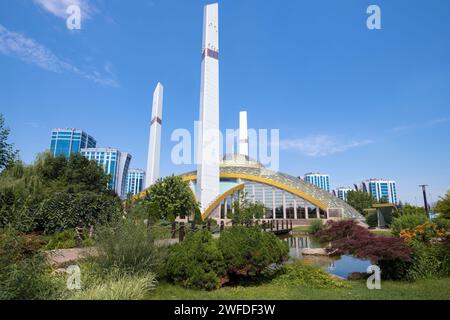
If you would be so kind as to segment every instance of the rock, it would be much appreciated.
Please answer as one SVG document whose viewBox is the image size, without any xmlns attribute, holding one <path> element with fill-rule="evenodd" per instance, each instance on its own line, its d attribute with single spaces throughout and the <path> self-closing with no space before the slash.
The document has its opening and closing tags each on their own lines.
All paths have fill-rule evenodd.
<svg viewBox="0 0 450 320">
<path fill-rule="evenodd" d="M 328 255 L 326 249 L 322 248 L 303 248 L 302 250 L 302 254 L 305 255 Z"/>
</svg>

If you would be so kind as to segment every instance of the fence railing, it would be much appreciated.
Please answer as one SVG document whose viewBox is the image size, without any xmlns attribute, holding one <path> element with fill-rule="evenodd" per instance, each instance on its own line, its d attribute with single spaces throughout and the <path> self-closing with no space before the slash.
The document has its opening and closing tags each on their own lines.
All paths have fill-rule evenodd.
<svg viewBox="0 0 450 320">
<path fill-rule="evenodd" d="M 225 228 L 225 220 L 221 220 L 217 226 L 212 226 L 211 221 L 208 220 L 206 223 L 201 224 L 197 224 L 193 221 L 185 222 L 180 221 L 176 221 L 172 222 L 171 227 L 171 239 L 177 239 L 181 242 L 183 241 L 188 231 L 195 232 L 199 230 L 206 230 L 213 233 L 222 232 Z M 286 234 L 292 231 L 293 227 L 292 220 L 256 220 L 255 225 L 261 226 L 262 230 L 266 232 L 272 232 L 276 234 Z"/>
</svg>

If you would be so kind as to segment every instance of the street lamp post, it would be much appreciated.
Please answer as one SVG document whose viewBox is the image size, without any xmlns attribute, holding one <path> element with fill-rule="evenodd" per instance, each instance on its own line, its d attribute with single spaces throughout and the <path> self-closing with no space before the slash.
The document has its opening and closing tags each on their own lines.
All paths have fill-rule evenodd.
<svg viewBox="0 0 450 320">
<path fill-rule="evenodd" d="M 428 213 L 428 208 L 429 210 L 426 194 L 426 187 L 429 185 L 420 185 L 421 189 L 422 188 L 424 203 L 424 207 L 426 211 L 427 215 Z"/>
</svg>

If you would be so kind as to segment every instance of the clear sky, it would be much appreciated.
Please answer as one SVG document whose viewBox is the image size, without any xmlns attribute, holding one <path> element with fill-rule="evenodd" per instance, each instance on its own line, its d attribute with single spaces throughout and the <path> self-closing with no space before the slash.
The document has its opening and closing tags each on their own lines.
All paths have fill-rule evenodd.
<svg viewBox="0 0 450 320">
<path fill-rule="evenodd" d="M 436 201 L 450 186 L 450 0 L 348 0 L 282 1 L 220 0 L 220 89 L 221 129 L 236 128 L 238 124 L 238 111 L 248 110 L 250 128 L 281 129 L 280 171 L 298 176 L 317 170 L 331 175 L 331 187 L 349 186 L 371 177 L 396 179 L 400 200 L 422 204 L 419 184 L 428 183 L 431 200 Z M 175 128 L 193 129 L 193 122 L 198 119 L 203 6 L 208 1 L 182 0 L 0 0 L 0 108 L 11 130 L 11 138 L 26 163 L 32 162 L 37 153 L 49 148 L 51 128 L 81 128 L 95 137 L 100 147 L 115 147 L 133 154 L 132 167 L 145 168 L 152 94 L 157 81 L 165 85 L 161 166 L 162 175 L 192 170 L 193 166 L 174 166 L 169 155 L 174 144 L 169 138 Z M 78 3 L 82 9 L 82 30 L 67 30 L 65 8 L 70 3 Z M 380 5 L 382 15 L 382 30 L 368 30 L 366 9 L 371 4 Z"/>
</svg>

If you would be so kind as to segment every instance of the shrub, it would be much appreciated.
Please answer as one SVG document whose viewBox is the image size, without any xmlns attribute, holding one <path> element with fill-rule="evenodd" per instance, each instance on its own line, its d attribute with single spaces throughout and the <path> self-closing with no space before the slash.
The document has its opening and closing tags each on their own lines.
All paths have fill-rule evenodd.
<svg viewBox="0 0 450 320">
<path fill-rule="evenodd" d="M 163 249 L 155 247 L 153 237 L 151 233 L 143 222 L 126 219 L 113 225 L 101 227 L 96 238 L 96 243 L 98 251 L 98 256 L 93 258 L 102 269 L 108 270 L 112 268 L 116 268 L 125 273 L 148 272 L 157 269 L 163 253 Z"/>
<path fill-rule="evenodd" d="M 284 274 L 280 275 L 272 281 L 275 284 L 286 286 L 301 286 L 315 288 L 348 288 L 349 286 L 347 283 L 332 276 L 320 269 L 312 266 L 308 265 L 301 261 L 298 261 L 293 263 L 286 266 Z"/>
<path fill-rule="evenodd" d="M 326 241 L 331 242 L 331 246 L 333 254 L 350 254 L 362 259 L 369 259 L 375 263 L 384 260 L 394 260 L 409 261 L 411 251 L 409 247 L 405 244 L 401 238 L 393 237 L 387 237 L 375 235 L 366 229 L 358 225 L 356 221 L 352 220 L 343 220 L 339 221 L 329 221 L 324 229 L 320 231 L 317 235 L 321 241 Z"/>
<path fill-rule="evenodd" d="M 449 231 L 450 231 L 450 220 L 442 218 L 443 217 L 439 217 L 435 219 L 433 219 L 433 223 L 435 223 L 436 224 L 438 228 L 443 229 Z"/>
<path fill-rule="evenodd" d="M 450 277 L 450 247 L 443 244 L 429 244 L 416 241 L 412 243 L 413 252 L 412 257 L 412 262 L 408 271 L 407 278 L 410 280 L 416 280 L 429 278 Z"/>
<path fill-rule="evenodd" d="M 18 300 L 53 299 L 59 296 L 61 285 L 56 278 L 52 277 L 48 272 L 48 267 L 47 262 L 43 254 L 36 250 L 42 245 L 38 238 L 31 236 L 26 237 L 18 235 L 15 231 L 9 229 L 0 231 L 0 300 Z"/>
<path fill-rule="evenodd" d="M 378 225 L 378 217 L 377 212 L 370 212 L 366 217 L 366 222 L 370 228 L 376 228 Z"/>
<path fill-rule="evenodd" d="M 39 229 L 49 234 L 60 232 L 66 229 L 74 228 L 76 226 L 76 222 L 75 218 L 68 213 L 70 209 L 70 205 L 72 200 L 74 196 L 67 193 L 63 192 L 61 193 L 57 193 L 53 195 L 49 198 L 43 201 L 37 214 L 37 224 Z"/>
<path fill-rule="evenodd" d="M 121 204 L 118 198 L 103 194 L 97 194 L 90 192 L 85 192 L 77 194 L 72 194 L 64 192 L 54 194 L 43 201 L 39 209 L 37 216 L 37 220 L 38 228 L 48 234 L 51 234 L 74 228 L 78 226 L 87 227 L 97 225 L 102 225 L 117 220 L 121 212 Z"/>
<path fill-rule="evenodd" d="M 267 232 L 262 232 L 260 228 L 256 227 L 250 227 L 234 226 L 226 230 L 220 235 L 219 242 L 219 246 L 225 260 L 228 274 L 234 276 L 257 276 L 262 274 L 269 265 L 282 263 L 288 256 L 288 247 L 286 243 L 279 239 L 274 234 Z"/>
<path fill-rule="evenodd" d="M 414 228 L 419 225 L 423 224 L 429 220 L 426 215 L 422 214 L 418 213 L 420 214 L 412 214 L 402 215 L 394 219 L 391 225 L 392 232 L 395 236 L 399 236 L 402 229 L 410 229 Z"/>
<path fill-rule="evenodd" d="M 424 243 L 428 243 L 434 240 L 440 239 L 446 237 L 447 233 L 445 229 L 441 229 L 433 222 L 428 221 L 411 229 L 402 229 L 399 236 L 407 242 L 414 242 L 418 241 Z"/>
<path fill-rule="evenodd" d="M 69 229 L 71 230 L 66 230 L 62 232 L 56 233 L 49 237 L 49 239 L 45 247 L 48 250 L 62 249 L 66 249 L 75 248 L 76 246 L 76 239 L 77 235 L 75 230 L 73 229 Z"/>
<path fill-rule="evenodd" d="M 335 221 L 331 220 L 314 236 L 322 242 L 330 242 L 341 239 L 346 238 L 355 237 L 361 235 L 366 235 L 370 233 L 367 229 L 359 225 L 353 220 L 345 220 Z"/>
<path fill-rule="evenodd" d="M 110 272 L 105 277 L 100 277 L 94 274 L 83 278 L 82 286 L 84 286 L 81 291 L 73 291 L 69 297 L 71 300 L 140 300 L 144 298 L 146 294 L 156 286 L 156 276 L 152 273 L 140 273 L 132 275 Z"/>
<path fill-rule="evenodd" d="M 221 279 L 225 274 L 225 263 L 217 242 L 208 231 L 196 231 L 198 232 L 188 234 L 184 241 L 171 247 L 168 254 L 166 265 L 166 269 L 167 277 L 173 281 L 181 284 L 186 287 L 210 290 L 216 289 L 221 286 Z"/>
<path fill-rule="evenodd" d="M 91 192 L 84 192 L 76 195 L 70 205 L 70 211 L 66 213 L 73 217 L 77 225 L 86 228 L 92 226 L 103 225 L 113 221 L 116 221 L 121 214 L 121 203 L 119 198 L 104 194 L 98 194 Z"/>
<path fill-rule="evenodd" d="M 313 219 L 309 227 L 309 231 L 311 234 L 315 234 L 321 230 L 323 226 L 323 223 L 321 219 Z"/>
</svg>

